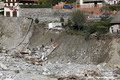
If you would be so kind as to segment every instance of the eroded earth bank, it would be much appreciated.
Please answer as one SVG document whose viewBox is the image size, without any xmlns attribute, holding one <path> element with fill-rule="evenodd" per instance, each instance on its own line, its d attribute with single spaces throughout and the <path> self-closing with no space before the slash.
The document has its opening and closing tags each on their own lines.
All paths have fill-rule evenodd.
<svg viewBox="0 0 120 80">
<path fill-rule="evenodd" d="M 47 30 L 48 29 L 44 28 L 48 26 L 43 23 L 37 24 L 35 24 L 33 20 L 29 18 L 7 18 L 1 17 L 0 20 L 0 45 L 1 49 L 0 58 L 0 79 L 3 80 L 89 80 L 110 80 L 108 79 L 115 80 L 120 79 L 120 75 L 119 77 L 120 71 L 120 40 L 120 35 L 106 34 L 108 35 L 101 35 L 100 39 L 98 41 L 95 36 L 90 36 L 89 40 L 85 40 L 85 36 L 83 35 L 71 34 L 66 33 L 63 29 L 63 31 Z M 28 48 L 31 54 L 24 53 Z M 57 46 L 54 48 L 52 47 Z"/>
</svg>

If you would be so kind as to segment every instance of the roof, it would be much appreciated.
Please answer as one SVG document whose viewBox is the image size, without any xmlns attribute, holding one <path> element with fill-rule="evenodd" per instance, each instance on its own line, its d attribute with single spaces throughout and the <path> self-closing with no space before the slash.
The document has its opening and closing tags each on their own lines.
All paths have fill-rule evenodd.
<svg viewBox="0 0 120 80">
<path fill-rule="evenodd" d="M 120 10 L 113 18 L 110 23 L 111 24 L 120 24 Z"/>
<path fill-rule="evenodd" d="M 83 0 L 84 3 L 96 2 L 103 2 L 103 0 Z"/>
</svg>

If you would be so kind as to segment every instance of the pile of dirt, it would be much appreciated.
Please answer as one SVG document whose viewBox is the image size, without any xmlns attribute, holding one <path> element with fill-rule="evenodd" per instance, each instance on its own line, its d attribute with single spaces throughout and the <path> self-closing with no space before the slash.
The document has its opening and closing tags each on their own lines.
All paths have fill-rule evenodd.
<svg viewBox="0 0 120 80">
<path fill-rule="evenodd" d="M 109 61 L 106 65 L 106 68 L 114 67 L 118 67 L 120 64 L 120 55 L 119 57 L 120 52 L 119 54 L 120 48 L 120 42 L 119 44 L 120 40 L 120 39 L 113 39 L 110 44 L 109 46 L 110 46 L 109 56 L 110 60 Z"/>
</svg>

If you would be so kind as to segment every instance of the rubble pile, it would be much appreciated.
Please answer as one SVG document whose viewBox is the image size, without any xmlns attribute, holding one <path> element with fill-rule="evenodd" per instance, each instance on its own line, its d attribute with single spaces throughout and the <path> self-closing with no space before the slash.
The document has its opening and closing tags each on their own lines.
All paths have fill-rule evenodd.
<svg viewBox="0 0 120 80">
<path fill-rule="evenodd" d="M 73 79 L 73 80 L 87 79 L 92 79 L 90 80 L 99 79 L 97 80 L 101 79 L 106 80 L 110 79 L 113 80 L 119 78 L 120 78 L 120 76 L 114 73 L 113 72 L 112 70 L 108 70 L 103 68 L 102 67 L 101 65 L 97 65 L 96 67 L 96 65 L 88 64 L 78 64 L 70 62 L 68 63 L 64 63 L 58 62 L 52 63 L 48 60 L 42 62 L 42 67 L 41 65 L 37 65 L 29 64 L 30 63 L 26 62 L 25 57 L 26 56 L 25 54 L 24 58 L 18 58 L 12 57 L 14 56 L 7 53 L 0 53 L 0 61 L 1 61 L 0 66 L 0 70 L 1 70 L 0 75 L 0 77 L 1 75 L 0 80 L 32 80 L 34 77 L 34 80 L 57 80 L 57 77 L 59 80 L 61 79 L 58 78 L 63 77 L 61 78 L 66 77 L 62 80 L 72 80 L 71 78 L 75 78 L 77 79 Z M 71 77 L 68 78 L 68 75 L 76 75 L 76 77 Z M 43 76 L 44 74 L 44 79 L 43 77 L 39 78 L 37 77 L 39 76 Z M 51 79 L 48 77 L 52 76 L 53 78 Z M 114 75 L 114 74 L 118 76 L 117 77 L 115 76 Z M 31 76 L 34 76 L 32 79 Z"/>
<path fill-rule="evenodd" d="M 35 65 L 41 65 L 42 67 L 42 62 L 47 60 L 47 56 L 51 54 L 50 53 L 57 47 L 57 44 L 54 44 L 50 46 L 45 46 L 43 45 L 40 47 L 30 49 L 29 47 L 24 51 L 19 52 L 21 51 L 17 52 L 14 52 L 16 53 L 12 56 L 15 58 L 23 58 L 29 63 L 31 63 Z"/>
<path fill-rule="evenodd" d="M 120 75 L 120 67 L 118 70 L 117 68 L 114 72 Z"/>
<path fill-rule="evenodd" d="M 41 45 L 41 47 L 31 48 L 27 47 L 27 49 L 19 51 L 15 51 L 14 54 L 8 51 L 7 49 L 3 48 L 2 53 L 0 53 L 0 71 L 1 69 L 0 76 L 0 80 L 34 80 L 70 80 L 89 80 L 87 79 L 94 80 L 110 80 L 108 79 L 115 80 L 120 79 L 119 70 L 120 69 L 107 69 L 103 67 L 107 64 L 105 63 L 97 65 L 90 64 L 81 64 L 75 63 L 70 61 L 66 63 L 67 62 L 60 61 L 52 62 L 48 59 L 47 58 L 52 52 L 53 51 L 57 48 L 58 45 L 56 44 L 52 44 L 54 45 L 47 46 Z M 33 78 L 30 77 L 33 76 Z"/>
</svg>

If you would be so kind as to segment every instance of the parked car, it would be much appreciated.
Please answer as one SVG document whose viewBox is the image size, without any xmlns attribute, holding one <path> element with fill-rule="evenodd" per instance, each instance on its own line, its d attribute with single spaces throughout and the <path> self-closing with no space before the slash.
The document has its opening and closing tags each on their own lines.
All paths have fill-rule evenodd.
<svg viewBox="0 0 120 80">
<path fill-rule="evenodd" d="M 68 5 L 64 5 L 63 8 L 68 9 L 72 9 L 73 7 Z"/>
<path fill-rule="evenodd" d="M 104 18 L 109 18 L 110 15 L 108 13 L 104 13 L 99 17 Z"/>
</svg>

